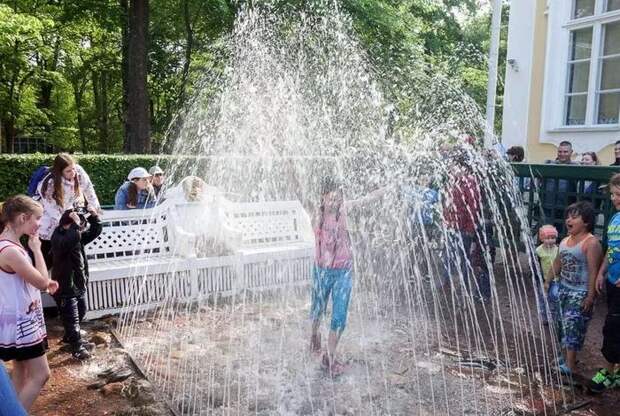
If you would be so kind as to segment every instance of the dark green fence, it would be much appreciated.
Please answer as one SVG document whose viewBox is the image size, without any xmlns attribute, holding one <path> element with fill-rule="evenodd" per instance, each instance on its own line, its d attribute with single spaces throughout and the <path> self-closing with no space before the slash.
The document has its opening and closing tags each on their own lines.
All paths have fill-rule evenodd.
<svg viewBox="0 0 620 416">
<path fill-rule="evenodd" d="M 565 235 L 564 218 L 564 209 L 573 202 L 585 200 L 593 204 L 597 217 L 595 228 L 595 233 L 605 239 L 606 224 L 615 211 L 609 199 L 609 193 L 606 185 L 613 174 L 620 172 L 620 167 L 582 166 L 578 165 L 530 164 L 514 163 L 512 165 L 516 173 L 527 211 L 527 218 L 533 234 L 544 224 L 553 224 L 559 231 L 561 236 Z"/>
</svg>

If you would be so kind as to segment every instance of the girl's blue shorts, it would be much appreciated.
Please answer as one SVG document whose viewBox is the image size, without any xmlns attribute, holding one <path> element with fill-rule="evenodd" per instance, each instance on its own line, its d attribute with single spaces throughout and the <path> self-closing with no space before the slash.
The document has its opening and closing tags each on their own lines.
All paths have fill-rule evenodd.
<svg viewBox="0 0 620 416">
<path fill-rule="evenodd" d="M 312 320 L 318 320 L 325 312 L 328 301 L 331 293 L 332 303 L 332 309 L 331 330 L 338 332 L 342 332 L 346 325 L 348 309 L 352 285 L 352 268 L 338 269 L 321 268 L 315 265 L 313 274 L 312 303 L 310 314 Z"/>
</svg>

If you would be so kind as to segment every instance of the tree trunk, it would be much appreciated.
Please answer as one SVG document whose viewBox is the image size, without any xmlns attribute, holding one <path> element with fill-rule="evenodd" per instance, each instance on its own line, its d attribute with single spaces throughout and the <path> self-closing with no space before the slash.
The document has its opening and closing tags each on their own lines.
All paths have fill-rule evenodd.
<svg viewBox="0 0 620 416">
<path fill-rule="evenodd" d="M 181 85 L 178 103 L 181 108 L 184 104 L 186 99 L 187 87 L 193 49 L 194 37 L 189 7 L 189 0 L 183 0 L 183 13 L 186 32 L 186 37 L 185 60 L 183 67 Z"/>
<path fill-rule="evenodd" d="M 51 100 L 54 84 L 53 82 L 42 77 L 40 88 L 38 104 L 38 108 L 47 113 L 51 113 L 52 100 Z M 51 61 L 47 61 L 41 57 L 39 61 L 39 69 L 42 73 L 45 71 L 57 71 L 60 52 L 60 37 L 57 37 L 54 46 L 54 52 Z M 51 126 L 48 122 L 43 128 L 48 134 L 51 130 Z"/>
<path fill-rule="evenodd" d="M 14 145 L 16 137 L 15 118 L 9 115 L 9 117 L 3 121 L 3 124 L 5 129 L 5 133 L 6 153 L 14 153 Z"/>
<path fill-rule="evenodd" d="M 102 106 L 100 125 L 100 141 L 103 146 L 103 150 L 106 154 L 110 152 L 110 142 L 109 109 L 108 97 L 109 77 L 109 73 L 105 71 L 101 73 L 101 93 L 100 95 Z"/>
<path fill-rule="evenodd" d="M 129 138 L 127 126 L 127 114 L 129 106 L 128 99 L 128 77 L 129 79 L 128 62 L 129 36 L 128 25 L 128 0 L 120 0 L 122 37 L 122 46 L 121 50 L 122 54 L 121 68 L 122 90 L 122 106 L 121 121 L 124 127 L 123 132 L 123 148 L 125 152 L 129 152 Z"/>
<path fill-rule="evenodd" d="M 82 110 L 83 102 L 84 91 L 87 79 L 78 80 L 73 78 L 72 84 L 76 109 L 76 113 L 78 130 L 82 153 L 87 153 L 88 151 Z"/>
<path fill-rule="evenodd" d="M 126 132 L 128 140 L 127 152 L 132 153 L 147 153 L 151 151 L 149 104 L 147 84 L 147 50 L 149 17 L 148 0 L 130 0 L 129 12 L 127 71 L 127 96 L 128 104 L 126 118 Z"/>
<path fill-rule="evenodd" d="M 109 137 L 109 127 L 108 90 L 108 75 L 104 72 L 93 72 L 92 76 L 93 88 L 93 95 L 95 103 L 97 126 L 97 135 L 99 139 L 99 150 L 105 153 L 109 152 L 110 148 Z"/>
</svg>

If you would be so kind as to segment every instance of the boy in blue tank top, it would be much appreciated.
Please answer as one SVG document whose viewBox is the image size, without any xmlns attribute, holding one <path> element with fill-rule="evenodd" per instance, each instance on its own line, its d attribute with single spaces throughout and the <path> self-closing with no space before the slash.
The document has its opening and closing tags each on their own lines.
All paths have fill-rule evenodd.
<svg viewBox="0 0 620 416">
<path fill-rule="evenodd" d="M 620 212 L 617 212 L 610 221 L 607 229 L 608 245 L 607 252 L 599 271 L 596 283 L 596 292 L 601 294 L 605 286 L 607 297 L 607 314 L 603 329 L 603 344 L 601 350 L 603 356 L 607 362 L 605 368 L 600 368 L 589 384 L 589 389 L 595 394 L 611 388 L 620 387 L 620 371 L 618 367 L 620 363 Z M 609 182 L 612 203 L 615 209 L 620 211 L 620 174 L 615 174 Z"/>
</svg>

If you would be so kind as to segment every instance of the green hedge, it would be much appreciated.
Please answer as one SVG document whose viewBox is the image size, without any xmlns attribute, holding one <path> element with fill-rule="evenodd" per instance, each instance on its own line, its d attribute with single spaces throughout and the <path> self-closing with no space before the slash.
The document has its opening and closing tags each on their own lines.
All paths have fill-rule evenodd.
<svg viewBox="0 0 620 416">
<path fill-rule="evenodd" d="M 114 203 L 114 196 L 117 188 L 126 180 L 126 176 L 131 169 L 138 166 L 148 168 L 155 164 L 160 157 L 156 155 L 89 155 L 72 155 L 76 160 L 86 171 L 93 182 L 101 204 L 110 205 Z M 37 154 L 18 155 L 6 154 L 0 155 L 0 201 L 12 195 L 25 193 L 32 173 L 41 165 L 51 165 L 55 155 Z M 162 161 L 163 166 L 171 159 L 167 158 Z"/>
</svg>

